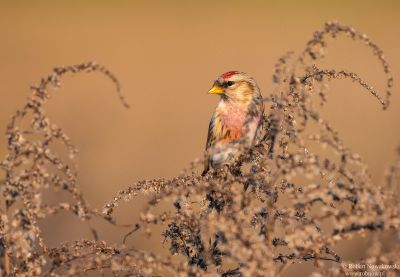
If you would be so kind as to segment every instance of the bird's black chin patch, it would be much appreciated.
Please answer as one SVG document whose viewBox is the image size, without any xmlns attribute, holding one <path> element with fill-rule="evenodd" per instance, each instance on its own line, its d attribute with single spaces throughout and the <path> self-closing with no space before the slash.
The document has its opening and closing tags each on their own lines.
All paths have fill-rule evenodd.
<svg viewBox="0 0 400 277">
<path fill-rule="evenodd" d="M 221 99 L 225 101 L 228 100 L 229 97 L 225 94 L 221 94 Z"/>
</svg>

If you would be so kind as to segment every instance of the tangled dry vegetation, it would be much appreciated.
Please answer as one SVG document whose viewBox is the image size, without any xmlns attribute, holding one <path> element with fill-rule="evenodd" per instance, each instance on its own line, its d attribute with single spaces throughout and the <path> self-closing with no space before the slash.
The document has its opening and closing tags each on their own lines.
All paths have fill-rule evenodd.
<svg viewBox="0 0 400 277">
<path fill-rule="evenodd" d="M 400 156 L 388 167 L 385 180 L 379 184 L 372 181 L 367 168 L 359 156 L 345 146 L 337 132 L 316 110 L 326 102 L 327 83 L 336 79 L 350 79 L 359 84 L 381 103 L 383 109 L 388 108 L 392 85 L 390 69 L 380 48 L 352 27 L 335 23 L 326 23 L 322 30 L 316 31 L 303 52 L 298 55 L 290 53 L 280 58 L 275 67 L 273 77 L 275 89 L 265 100 L 269 112 L 264 119 L 264 140 L 241 158 L 230 168 L 200 176 L 197 166 L 202 162 L 195 162 L 181 175 L 174 178 L 139 181 L 119 192 L 101 209 L 91 208 L 77 186 L 77 172 L 75 164 L 76 149 L 62 129 L 51 122 L 43 107 L 49 96 L 49 88 L 59 86 L 62 75 L 94 71 L 102 72 L 115 83 L 122 102 L 127 105 L 119 90 L 118 80 L 105 68 L 94 63 L 89 63 L 57 68 L 37 85 L 32 87 L 32 93 L 25 105 L 13 115 L 7 129 L 8 153 L 1 165 L 5 178 L 1 182 L 1 201 L 0 250 L 2 275 L 19 276 L 41 275 L 46 276 L 84 275 L 94 272 L 118 276 L 278 276 L 295 263 L 306 262 L 314 264 L 313 276 L 343 276 L 345 263 L 400 264 L 398 235 L 400 230 L 399 205 Z M 121 201 L 129 201 L 143 194 L 150 195 L 150 200 L 140 214 L 140 220 L 132 223 L 131 228 L 121 245 L 111 245 L 98 239 L 93 229 L 94 237 L 63 243 L 56 248 L 49 248 L 44 240 L 38 223 L 62 211 L 71 212 L 83 221 L 101 218 L 116 226 L 115 211 Z M 348 36 L 370 48 L 381 63 L 387 78 L 386 95 L 381 95 L 354 73 L 344 70 L 322 69 L 315 66 L 317 61 L 323 59 L 328 40 L 341 35 Z M 164 229 L 159 242 L 169 246 L 170 255 L 163 256 L 126 245 L 125 240 L 139 231 L 151 236 L 155 226 Z M 364 236 L 371 237 L 371 245 L 362 261 L 344 261 L 335 250 L 338 243 Z M 66 190 L 74 201 L 53 205 L 46 204 L 45 190 Z M 70 155 L 64 158 L 55 150 L 55 143 L 62 143 Z M 382 235 L 391 236 L 393 243 L 383 248 L 381 240 Z M 170 205 L 170 209 L 158 209 L 162 203 Z M 396 274 L 396 270 L 386 270 L 387 275 Z M 318 151 L 322 147 L 327 147 L 324 152 Z M 317 153 L 330 153 L 325 156 Z"/>
</svg>

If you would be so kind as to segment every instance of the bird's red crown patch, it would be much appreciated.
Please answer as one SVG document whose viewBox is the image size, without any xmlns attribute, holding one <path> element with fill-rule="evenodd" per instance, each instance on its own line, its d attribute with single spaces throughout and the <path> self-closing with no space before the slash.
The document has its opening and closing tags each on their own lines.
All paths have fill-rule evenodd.
<svg viewBox="0 0 400 277">
<path fill-rule="evenodd" d="M 225 79 L 232 77 L 232 76 L 237 74 L 240 72 L 238 71 L 229 71 L 225 73 L 220 76 Z"/>
</svg>

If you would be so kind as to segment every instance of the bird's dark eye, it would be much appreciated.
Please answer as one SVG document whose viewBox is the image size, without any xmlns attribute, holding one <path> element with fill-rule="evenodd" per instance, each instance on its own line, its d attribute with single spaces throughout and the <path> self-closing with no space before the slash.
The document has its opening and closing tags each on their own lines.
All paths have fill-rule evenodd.
<svg viewBox="0 0 400 277">
<path fill-rule="evenodd" d="M 235 83 L 232 81 L 228 81 L 227 84 L 227 86 L 231 86 Z"/>
</svg>

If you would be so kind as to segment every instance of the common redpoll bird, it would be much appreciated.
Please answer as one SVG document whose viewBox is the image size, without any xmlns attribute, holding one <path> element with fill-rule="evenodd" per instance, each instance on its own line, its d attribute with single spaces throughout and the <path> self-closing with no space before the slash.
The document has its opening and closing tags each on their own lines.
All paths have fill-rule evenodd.
<svg viewBox="0 0 400 277">
<path fill-rule="evenodd" d="M 263 100 L 259 89 L 254 79 L 245 73 L 237 71 L 230 71 L 223 74 L 216 79 L 209 93 L 220 95 L 220 99 L 210 121 L 206 146 L 206 156 L 204 170 L 202 175 L 205 175 L 211 167 L 215 169 L 231 164 L 244 150 L 252 147 L 257 141 L 259 136 L 257 134 L 260 128 L 264 111 Z"/>
</svg>

